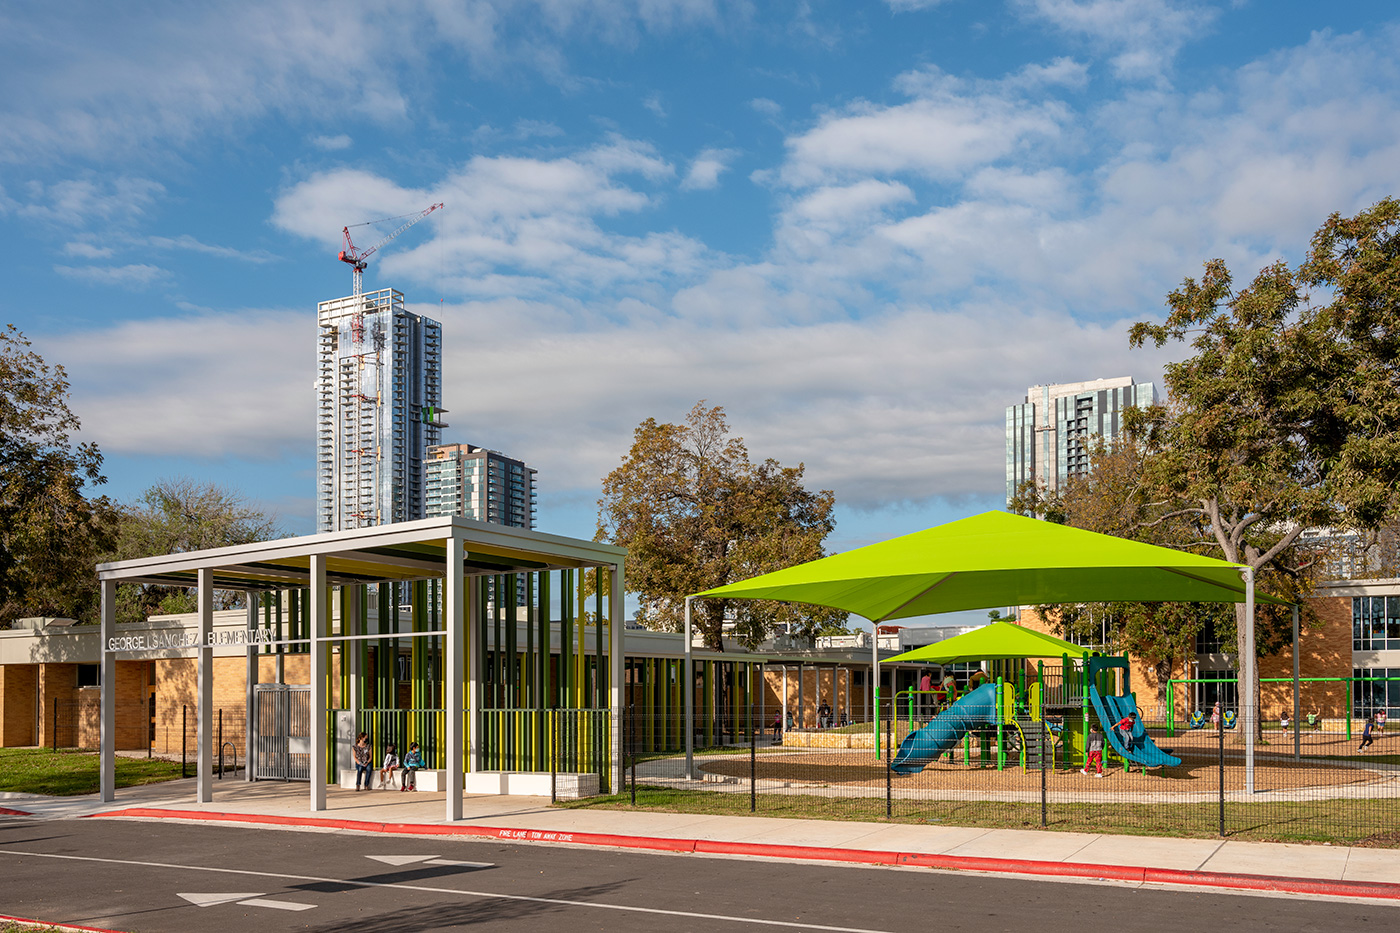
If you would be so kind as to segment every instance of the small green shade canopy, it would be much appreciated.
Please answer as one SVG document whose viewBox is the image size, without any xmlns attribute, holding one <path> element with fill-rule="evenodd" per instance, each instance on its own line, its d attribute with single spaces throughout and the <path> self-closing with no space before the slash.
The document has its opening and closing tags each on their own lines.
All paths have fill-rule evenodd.
<svg viewBox="0 0 1400 933">
<path fill-rule="evenodd" d="M 964 634 L 913 650 L 882 661 L 882 663 L 909 662 L 924 662 L 942 664 L 988 660 L 1057 657 L 1067 654 L 1080 658 L 1086 649 L 1065 640 L 1009 622 L 998 621 Z"/>
<path fill-rule="evenodd" d="M 1002 512 L 991 511 L 926 530 L 694 594 L 698 597 L 767 599 L 835 607 L 877 622 L 961 610 L 1008 606 L 1088 602 L 1245 602 L 1241 565 Z M 1285 604 L 1267 595 L 1256 594 L 1257 601 Z"/>
</svg>

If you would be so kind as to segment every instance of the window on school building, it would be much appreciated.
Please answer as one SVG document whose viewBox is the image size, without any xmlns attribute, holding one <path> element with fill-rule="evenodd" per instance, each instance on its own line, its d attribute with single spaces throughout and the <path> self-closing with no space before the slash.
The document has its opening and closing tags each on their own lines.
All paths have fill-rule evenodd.
<svg viewBox="0 0 1400 933">
<path fill-rule="evenodd" d="M 1353 701 L 1353 716 L 1360 718 L 1372 715 L 1380 709 L 1386 709 L 1388 718 L 1393 714 L 1400 715 L 1400 668 L 1354 668 L 1352 685 Z"/>
<path fill-rule="evenodd" d="M 1353 650 L 1375 650 L 1400 649 L 1400 596 L 1353 597 Z"/>
</svg>

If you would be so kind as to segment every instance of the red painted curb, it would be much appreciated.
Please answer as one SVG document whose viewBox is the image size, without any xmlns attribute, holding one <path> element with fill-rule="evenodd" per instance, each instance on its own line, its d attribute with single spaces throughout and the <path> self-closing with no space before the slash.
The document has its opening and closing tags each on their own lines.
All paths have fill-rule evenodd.
<svg viewBox="0 0 1400 933">
<path fill-rule="evenodd" d="M 1400 900 L 1400 883 L 1334 881 L 1237 873 L 1114 865 L 837 848 L 503 828 L 462 824 L 445 825 L 359 821 L 345 819 L 144 808 L 131 808 L 94 815 L 100 817 L 164 818 L 271 825 L 312 827 L 411 835 L 454 835 L 499 839 L 504 841 L 562 843 L 603 847 L 704 854 L 716 854 L 898 866 L 1030 876 L 1086 878 L 1128 882 L 1185 885 L 1226 889 Z"/>
<path fill-rule="evenodd" d="M 42 928 L 50 928 L 65 931 L 84 931 L 84 933 L 120 933 L 120 931 L 114 931 L 106 929 L 75 925 L 55 924 L 31 919 L 0 915 L 0 922 L 10 922 L 22 924 L 27 924 Z"/>
<path fill-rule="evenodd" d="M 28 816 L 32 815 L 30 812 L 6 807 L 0 807 L 0 815 L 23 816 Z"/>
</svg>

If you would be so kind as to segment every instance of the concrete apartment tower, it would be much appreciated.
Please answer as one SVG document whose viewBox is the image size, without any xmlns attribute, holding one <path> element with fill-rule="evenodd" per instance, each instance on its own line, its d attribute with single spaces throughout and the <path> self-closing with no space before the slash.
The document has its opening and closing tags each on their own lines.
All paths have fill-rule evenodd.
<svg viewBox="0 0 1400 933">
<path fill-rule="evenodd" d="M 533 530 L 537 505 L 535 470 L 523 462 L 494 451 L 467 444 L 447 444 L 433 447 L 428 451 L 425 470 L 426 516 L 461 516 L 481 521 Z"/>
<path fill-rule="evenodd" d="M 441 441 L 441 324 L 405 310 L 403 294 L 390 288 L 319 303 L 318 307 L 317 448 L 317 532 L 339 531 L 426 518 L 423 478 L 427 449 Z"/>
<path fill-rule="evenodd" d="M 1111 442 L 1121 432 L 1121 414 L 1129 407 L 1148 407 L 1156 402 L 1156 390 L 1152 383 L 1135 384 L 1130 376 L 1076 383 L 1030 387 L 1022 404 L 1006 408 L 1006 492 L 1008 503 L 1025 481 L 1037 481 L 1051 490 L 1059 490 L 1071 477 L 1088 471 L 1091 439 L 1098 435 Z"/>
</svg>

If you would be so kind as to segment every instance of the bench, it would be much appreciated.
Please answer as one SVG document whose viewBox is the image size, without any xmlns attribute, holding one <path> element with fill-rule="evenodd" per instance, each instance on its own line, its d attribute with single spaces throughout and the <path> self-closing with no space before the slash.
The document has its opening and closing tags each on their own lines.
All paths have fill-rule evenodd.
<svg viewBox="0 0 1400 933">
<path fill-rule="evenodd" d="M 415 776 L 417 789 L 423 792 L 434 792 L 446 790 L 446 769 L 418 769 Z M 339 787 L 354 790 L 356 782 L 356 770 L 352 769 L 341 769 L 339 773 Z M 401 769 L 395 769 L 391 777 L 392 787 L 387 789 L 398 790 L 402 775 Z M 373 787 L 378 787 L 378 777 L 379 769 L 375 768 L 371 773 Z"/>
</svg>

